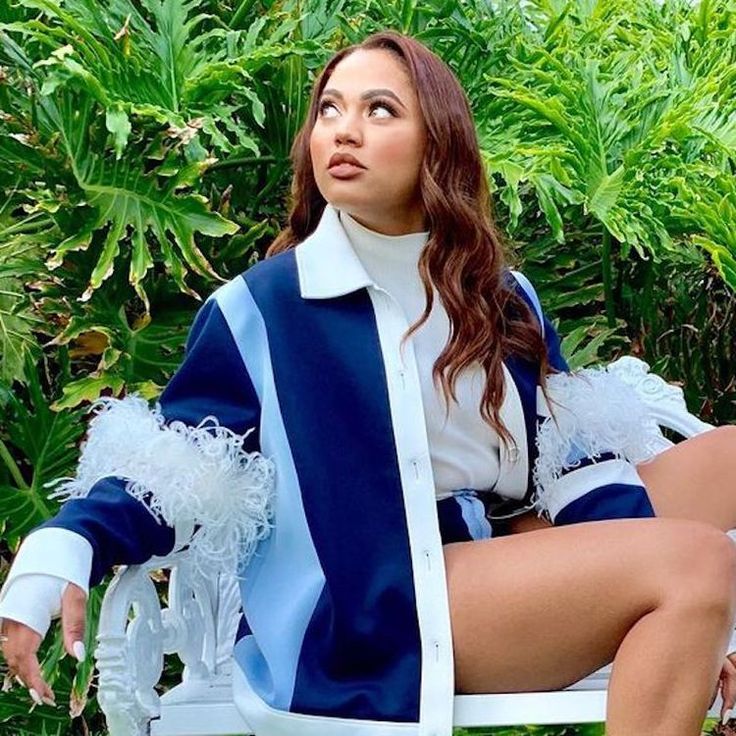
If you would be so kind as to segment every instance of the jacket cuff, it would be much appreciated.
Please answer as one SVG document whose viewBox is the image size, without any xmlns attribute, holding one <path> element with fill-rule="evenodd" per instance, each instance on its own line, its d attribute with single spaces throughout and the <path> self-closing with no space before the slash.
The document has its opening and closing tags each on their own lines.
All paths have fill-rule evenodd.
<svg viewBox="0 0 736 736">
<path fill-rule="evenodd" d="M 554 522 L 556 518 L 565 508 L 592 491 L 599 489 L 626 486 L 644 490 L 644 485 L 633 464 L 623 459 L 612 459 L 588 464 L 567 473 L 546 487 L 539 495 L 539 499 L 543 508 Z"/>
<path fill-rule="evenodd" d="M 92 566 L 93 549 L 89 542 L 82 536 L 72 531 L 56 527 L 40 528 L 28 535 L 21 545 L 0 595 L 1 602 L 10 583 L 15 579 L 27 574 L 41 574 L 53 576 L 74 583 L 88 593 L 90 573 Z"/>
<path fill-rule="evenodd" d="M 6 618 L 21 622 L 36 631 L 43 638 L 48 630 L 52 618 L 59 614 L 62 594 L 68 582 L 73 582 L 88 594 L 90 573 L 92 565 L 92 547 L 84 537 L 69 530 L 57 528 L 42 528 L 30 534 L 22 543 L 0 593 L 0 619 Z"/>
<path fill-rule="evenodd" d="M 61 578 L 43 574 L 26 574 L 15 578 L 4 586 L 2 600 L 0 604 L 0 620 L 8 619 L 22 623 L 31 628 L 44 638 L 50 626 L 52 618 L 60 614 L 61 596 L 68 583 Z"/>
</svg>

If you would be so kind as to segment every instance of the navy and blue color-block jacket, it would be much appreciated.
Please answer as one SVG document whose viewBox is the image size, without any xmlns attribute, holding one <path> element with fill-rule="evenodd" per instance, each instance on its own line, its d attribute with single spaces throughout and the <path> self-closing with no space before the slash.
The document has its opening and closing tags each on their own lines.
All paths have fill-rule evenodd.
<svg viewBox="0 0 736 736">
<path fill-rule="evenodd" d="M 164 416 L 194 425 L 210 414 L 237 434 L 254 427 L 246 447 L 272 459 L 276 468 L 274 527 L 243 572 L 241 587 L 245 624 L 235 648 L 235 701 L 258 736 L 451 736 L 454 692 L 452 643 L 442 547 L 417 368 L 410 340 L 402 356 L 398 346 L 408 326 L 396 303 L 369 278 L 354 252 L 334 209 L 328 205 L 315 232 L 295 248 L 261 262 L 216 291 L 200 310 L 189 336 L 186 358 L 160 398 Z M 158 524 L 142 505 L 125 492 L 119 478 L 99 481 L 86 498 L 69 501 L 50 525 L 71 529 L 88 539 L 94 550 L 92 580 L 97 582 L 113 563 L 135 563 L 172 549 L 174 530 Z M 506 393 L 500 417 L 517 442 L 517 450 L 502 447 L 500 476 L 495 491 L 509 498 L 524 499 L 530 486 L 538 418 L 538 365 L 513 357 L 505 361 Z M 568 480 L 574 492 L 555 516 L 558 524 L 603 517 L 652 515 L 636 473 L 622 461 L 604 459 L 581 487 L 571 470 Z M 543 316 L 550 365 L 566 370 L 554 328 Z M 539 316 L 541 311 L 529 283 L 519 276 L 519 288 Z"/>
</svg>

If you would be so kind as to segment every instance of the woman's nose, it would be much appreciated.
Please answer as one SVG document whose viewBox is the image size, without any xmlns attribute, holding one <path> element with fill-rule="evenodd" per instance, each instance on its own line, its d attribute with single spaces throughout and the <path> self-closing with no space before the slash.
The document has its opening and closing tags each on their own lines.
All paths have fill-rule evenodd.
<svg viewBox="0 0 736 736">
<path fill-rule="evenodd" d="M 335 142 L 338 144 L 347 144 L 345 143 L 360 144 L 362 141 L 362 132 L 359 124 L 354 115 L 346 114 L 340 118 L 339 123 L 335 128 Z"/>
</svg>

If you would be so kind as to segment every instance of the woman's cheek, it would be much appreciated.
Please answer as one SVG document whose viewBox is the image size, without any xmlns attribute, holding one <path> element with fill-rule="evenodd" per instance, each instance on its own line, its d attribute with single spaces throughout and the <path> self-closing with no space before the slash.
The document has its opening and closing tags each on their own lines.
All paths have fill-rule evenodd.
<svg viewBox="0 0 736 736">
<path fill-rule="evenodd" d="M 387 139 L 382 149 L 382 154 L 388 166 L 396 175 L 400 172 L 406 176 L 415 176 L 420 168 L 423 155 L 423 143 L 417 140 L 416 135 L 394 135 Z"/>
</svg>

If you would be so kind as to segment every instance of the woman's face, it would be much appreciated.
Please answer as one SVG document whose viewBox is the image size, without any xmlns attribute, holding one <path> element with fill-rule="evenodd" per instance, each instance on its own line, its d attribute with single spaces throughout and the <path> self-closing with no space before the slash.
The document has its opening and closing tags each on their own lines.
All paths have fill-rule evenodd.
<svg viewBox="0 0 736 736">
<path fill-rule="evenodd" d="M 335 207 L 346 211 L 368 228 L 390 235 L 425 230 L 424 215 L 420 196 L 419 177 L 426 141 L 426 129 L 416 93 L 402 64 L 390 51 L 379 49 L 361 50 L 352 53 L 337 64 L 326 84 L 318 103 L 318 115 L 310 140 L 310 150 L 315 180 L 324 199 Z M 331 166 L 331 159 L 340 154 L 350 155 L 358 164 L 343 163 Z"/>
</svg>

